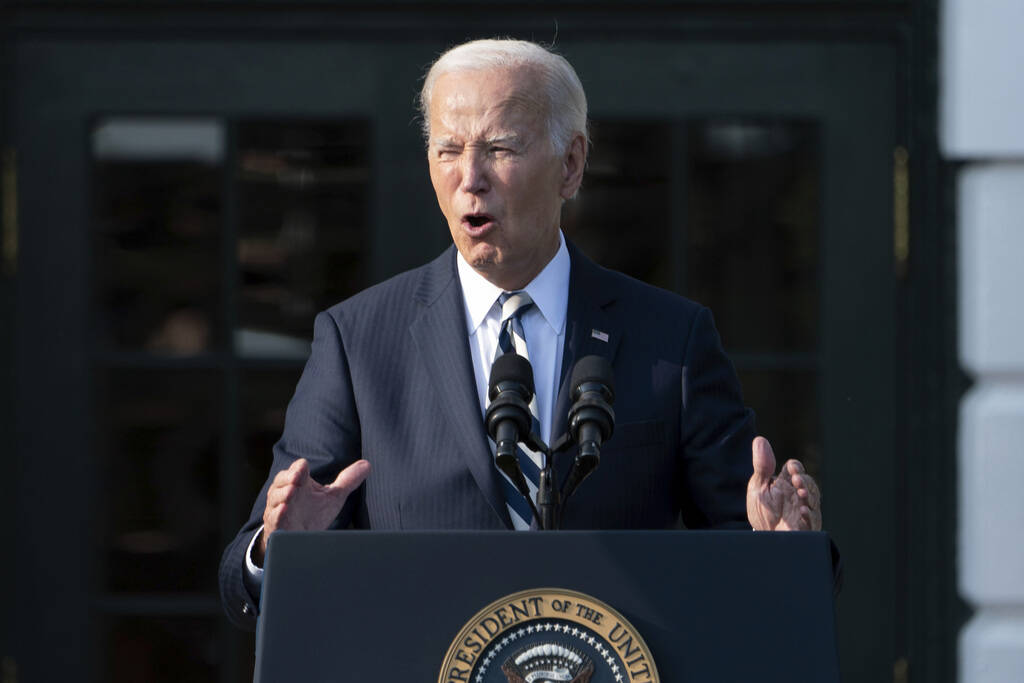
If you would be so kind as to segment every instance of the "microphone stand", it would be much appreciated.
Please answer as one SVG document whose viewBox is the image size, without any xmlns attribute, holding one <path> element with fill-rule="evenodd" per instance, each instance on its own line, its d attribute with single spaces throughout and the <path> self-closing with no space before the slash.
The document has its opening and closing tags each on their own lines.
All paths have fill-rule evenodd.
<svg viewBox="0 0 1024 683">
<path fill-rule="evenodd" d="M 560 525 L 560 495 L 554 481 L 555 477 L 551 463 L 552 455 L 549 451 L 545 453 L 546 457 L 545 467 L 540 471 L 536 506 L 539 512 L 539 530 L 557 530 Z"/>
<path fill-rule="evenodd" d="M 562 497 L 556 482 L 556 477 L 553 466 L 554 455 L 563 452 L 573 445 L 573 439 L 567 434 L 560 438 L 554 449 L 550 448 L 534 434 L 530 433 L 522 442 L 533 451 L 543 453 L 545 457 L 544 467 L 540 470 L 536 502 L 531 500 L 525 478 L 518 465 L 518 461 L 513 458 L 504 459 L 499 457 L 499 467 L 511 477 L 531 508 L 539 530 L 556 530 L 560 528 L 561 517 Z"/>
<path fill-rule="evenodd" d="M 559 530 L 561 523 L 561 513 L 564 504 L 575 491 L 580 484 L 597 467 L 600 460 L 599 449 L 593 442 L 584 442 L 574 461 L 573 466 L 559 491 L 557 484 L 553 465 L 555 456 L 564 453 L 577 443 L 571 431 L 562 435 L 550 449 L 537 435 L 531 432 L 522 442 L 535 452 L 543 453 L 545 457 L 545 466 L 540 470 L 536 503 L 530 499 L 528 485 L 513 451 L 507 458 L 498 458 L 499 468 L 508 473 L 515 483 L 516 487 L 526 500 L 538 525 L 538 530 Z"/>
<path fill-rule="evenodd" d="M 570 431 L 562 435 L 550 448 L 535 435 L 531 433 L 523 442 L 535 451 L 545 453 L 545 465 L 540 472 L 535 506 L 528 495 L 524 494 L 538 522 L 538 530 L 556 530 L 560 529 L 562 507 L 583 480 L 596 468 L 600 458 L 592 442 L 575 459 L 573 466 L 560 491 L 557 485 L 553 464 L 555 456 L 563 453 L 576 445 L 576 440 Z"/>
<path fill-rule="evenodd" d="M 553 451 L 539 437 L 532 433 L 523 441 L 530 449 L 544 454 L 545 465 L 540 471 L 536 501 L 536 505 L 526 497 L 532 508 L 540 530 L 557 530 L 560 525 L 561 496 L 555 482 L 555 475 L 553 467 Z"/>
<path fill-rule="evenodd" d="M 539 529 L 544 530 L 555 530 L 560 529 L 563 500 L 562 495 L 557 485 L 553 466 L 555 455 L 562 453 L 573 445 L 573 440 L 570 434 L 565 434 L 550 448 L 545 448 L 545 466 L 540 473 L 537 497 L 537 507 L 540 514 L 539 519 Z"/>
</svg>

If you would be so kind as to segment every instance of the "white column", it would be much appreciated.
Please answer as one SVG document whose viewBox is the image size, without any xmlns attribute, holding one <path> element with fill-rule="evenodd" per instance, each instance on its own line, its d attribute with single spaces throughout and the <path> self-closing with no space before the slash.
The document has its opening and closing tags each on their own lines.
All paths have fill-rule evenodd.
<svg viewBox="0 0 1024 683">
<path fill-rule="evenodd" d="M 942 145 L 947 158 L 965 162 L 958 177 L 959 345 L 961 363 L 975 383 L 961 403 L 958 446 L 959 486 L 958 567 L 960 592 L 976 611 L 961 634 L 959 679 L 963 683 L 1019 683 L 1024 680 L 1024 3 L 1019 0 L 943 0 L 940 120 Z"/>
</svg>

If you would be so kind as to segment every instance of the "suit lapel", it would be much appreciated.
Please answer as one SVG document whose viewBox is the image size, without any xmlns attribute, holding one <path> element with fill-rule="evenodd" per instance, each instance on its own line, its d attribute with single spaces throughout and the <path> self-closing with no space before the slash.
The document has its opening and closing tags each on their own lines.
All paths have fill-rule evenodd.
<svg viewBox="0 0 1024 683">
<path fill-rule="evenodd" d="M 579 359 L 588 355 L 600 355 L 614 362 L 623 331 L 619 323 L 609 311 L 616 298 L 616 293 L 608 284 L 602 268 L 588 258 L 572 244 L 567 242 L 570 255 L 570 280 L 566 327 L 566 334 L 554 422 L 552 432 L 553 440 L 565 433 L 568 425 L 567 415 L 572 403 L 570 380 L 573 367 Z M 572 463 L 571 452 L 556 459 L 557 481 L 562 481 Z"/>
<path fill-rule="evenodd" d="M 467 336 L 463 298 L 455 267 L 454 246 L 428 266 L 416 295 L 421 312 L 409 327 L 436 388 L 438 410 L 447 415 L 454 437 L 454 449 L 470 472 L 495 513 L 509 529 L 512 525 L 499 480 L 499 474 L 490 456 L 491 451 L 482 419 Z"/>
</svg>

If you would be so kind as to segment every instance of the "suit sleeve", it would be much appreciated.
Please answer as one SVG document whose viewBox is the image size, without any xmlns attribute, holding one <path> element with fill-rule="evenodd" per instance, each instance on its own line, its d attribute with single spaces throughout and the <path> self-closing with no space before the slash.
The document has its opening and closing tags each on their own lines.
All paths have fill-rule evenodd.
<svg viewBox="0 0 1024 683">
<path fill-rule="evenodd" d="M 680 444 L 683 461 L 683 521 L 688 528 L 749 529 L 745 499 L 747 483 L 752 473 L 751 444 L 755 434 L 754 416 L 752 411 L 744 407 L 740 385 L 733 366 L 723 350 L 710 311 L 703 307 L 694 318 L 683 359 Z"/>
<path fill-rule="evenodd" d="M 283 435 L 275 446 L 270 473 L 252 508 L 249 519 L 223 553 L 219 575 L 222 602 L 228 616 L 237 626 L 249 630 L 255 630 L 259 598 L 247 588 L 245 578 L 245 552 L 255 532 L 262 523 L 268 489 L 277 473 L 288 468 L 298 457 L 309 460 L 312 477 L 322 483 L 330 483 L 341 469 L 358 459 L 361 449 L 359 422 L 350 378 L 348 361 L 338 323 L 328 312 L 322 312 L 316 318 L 311 353 L 287 410 Z M 347 502 L 332 527 L 348 527 L 362 491 L 361 487 Z"/>
</svg>

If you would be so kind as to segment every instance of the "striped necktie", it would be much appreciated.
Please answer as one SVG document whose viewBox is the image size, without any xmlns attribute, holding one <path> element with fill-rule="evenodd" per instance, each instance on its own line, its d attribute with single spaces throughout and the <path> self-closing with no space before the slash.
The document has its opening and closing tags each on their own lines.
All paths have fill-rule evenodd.
<svg viewBox="0 0 1024 683">
<path fill-rule="evenodd" d="M 496 356 L 508 353 L 516 353 L 529 360 L 521 316 L 535 304 L 525 291 L 510 293 L 506 292 L 501 294 L 499 301 L 502 307 L 502 319 Z M 502 473 L 501 479 L 507 503 L 515 529 L 520 530 L 530 529 L 534 517 L 527 503 L 511 481 Z M 530 487 L 531 496 L 535 499 L 539 480 L 540 471 L 544 464 L 543 455 L 519 443 L 518 448 L 520 465 Z M 535 394 L 529 405 L 532 421 L 532 431 L 539 436 L 540 432 L 539 415 Z"/>
</svg>

